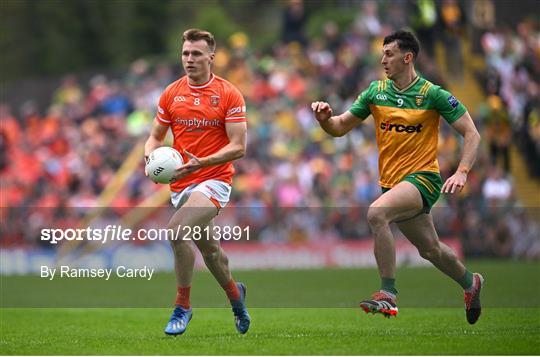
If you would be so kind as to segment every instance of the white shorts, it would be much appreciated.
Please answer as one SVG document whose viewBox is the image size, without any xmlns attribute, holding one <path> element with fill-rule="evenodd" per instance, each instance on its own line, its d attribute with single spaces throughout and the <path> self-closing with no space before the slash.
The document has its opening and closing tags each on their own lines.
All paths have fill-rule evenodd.
<svg viewBox="0 0 540 357">
<path fill-rule="evenodd" d="M 212 201 L 217 208 L 220 209 L 226 206 L 230 199 L 231 189 L 232 189 L 230 185 L 222 181 L 211 179 L 200 183 L 191 185 L 179 192 L 171 192 L 171 201 L 174 207 L 178 209 L 185 203 L 193 192 L 197 191 L 202 193 Z"/>
</svg>

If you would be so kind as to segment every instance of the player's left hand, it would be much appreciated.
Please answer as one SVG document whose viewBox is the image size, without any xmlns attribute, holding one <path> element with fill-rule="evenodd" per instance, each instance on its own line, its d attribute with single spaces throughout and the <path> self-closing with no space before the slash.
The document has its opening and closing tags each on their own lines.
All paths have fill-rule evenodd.
<svg viewBox="0 0 540 357">
<path fill-rule="evenodd" d="M 201 160 L 197 157 L 191 153 L 184 149 L 184 153 L 188 156 L 190 160 L 185 164 L 180 167 L 176 170 L 176 174 L 173 177 L 170 182 L 174 182 L 198 170 L 203 167 Z"/>
<path fill-rule="evenodd" d="M 447 179 L 443 186 L 441 190 L 442 193 L 455 193 L 457 188 L 458 192 L 461 192 L 467 180 L 467 175 L 465 172 L 457 171 L 456 173 Z"/>
</svg>

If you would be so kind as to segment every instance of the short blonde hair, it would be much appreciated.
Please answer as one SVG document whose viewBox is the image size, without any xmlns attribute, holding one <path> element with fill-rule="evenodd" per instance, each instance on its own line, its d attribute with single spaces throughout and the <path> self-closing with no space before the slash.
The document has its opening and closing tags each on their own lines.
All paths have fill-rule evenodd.
<svg viewBox="0 0 540 357">
<path fill-rule="evenodd" d="M 192 42 L 196 41 L 203 40 L 207 43 L 209 47 L 212 52 L 215 52 L 216 47 L 216 43 L 213 34 L 207 31 L 194 28 L 186 30 L 183 34 L 183 41 L 185 42 L 187 41 Z"/>
</svg>

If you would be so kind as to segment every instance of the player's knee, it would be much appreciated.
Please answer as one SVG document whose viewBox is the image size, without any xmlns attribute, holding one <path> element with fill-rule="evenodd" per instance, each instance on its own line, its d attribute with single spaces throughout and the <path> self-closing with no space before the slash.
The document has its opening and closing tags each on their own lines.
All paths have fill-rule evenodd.
<svg viewBox="0 0 540 357">
<path fill-rule="evenodd" d="M 177 239 L 172 239 L 171 238 L 170 243 L 174 252 L 179 252 L 185 249 L 191 249 L 190 241 L 189 240 Z"/>
<path fill-rule="evenodd" d="M 186 246 L 190 247 L 190 240 L 186 239 L 180 235 L 176 234 L 177 230 L 177 226 L 168 226 L 167 229 L 167 239 L 170 243 L 173 249 L 174 250 L 181 249 L 185 249 Z"/>
<path fill-rule="evenodd" d="M 421 257 L 429 261 L 433 261 L 439 258 L 441 254 L 441 250 L 440 246 L 437 241 L 436 243 L 431 244 L 421 248 L 418 248 L 419 253 Z"/>
<path fill-rule="evenodd" d="M 374 206 L 375 205 L 371 205 L 368 210 L 367 215 L 367 220 L 369 225 L 372 229 L 376 229 L 386 224 L 388 224 L 385 213 L 383 208 Z"/>
</svg>

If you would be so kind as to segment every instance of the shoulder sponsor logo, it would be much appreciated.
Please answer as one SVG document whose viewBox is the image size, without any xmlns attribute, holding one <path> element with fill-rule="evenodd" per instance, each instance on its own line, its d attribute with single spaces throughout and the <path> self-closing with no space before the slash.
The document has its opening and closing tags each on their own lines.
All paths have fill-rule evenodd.
<svg viewBox="0 0 540 357">
<path fill-rule="evenodd" d="M 158 106 L 158 112 L 163 115 L 164 113 L 163 107 L 162 109 L 161 106 Z"/>
<path fill-rule="evenodd" d="M 384 94 L 377 94 L 376 97 L 377 100 L 381 100 L 384 101 L 388 100 L 387 96 Z"/>
<path fill-rule="evenodd" d="M 186 100 L 187 99 L 183 96 L 175 96 L 173 100 L 175 101 L 173 102 L 185 102 Z"/>
<path fill-rule="evenodd" d="M 234 107 L 228 110 L 227 112 L 227 116 L 229 116 L 240 113 L 244 113 L 246 110 L 246 106 L 240 106 L 238 107 Z"/>
<path fill-rule="evenodd" d="M 451 96 L 453 95 L 449 96 L 447 100 L 448 100 L 449 104 L 454 108 L 455 108 L 459 105 L 459 101 L 453 96 Z"/>
</svg>

